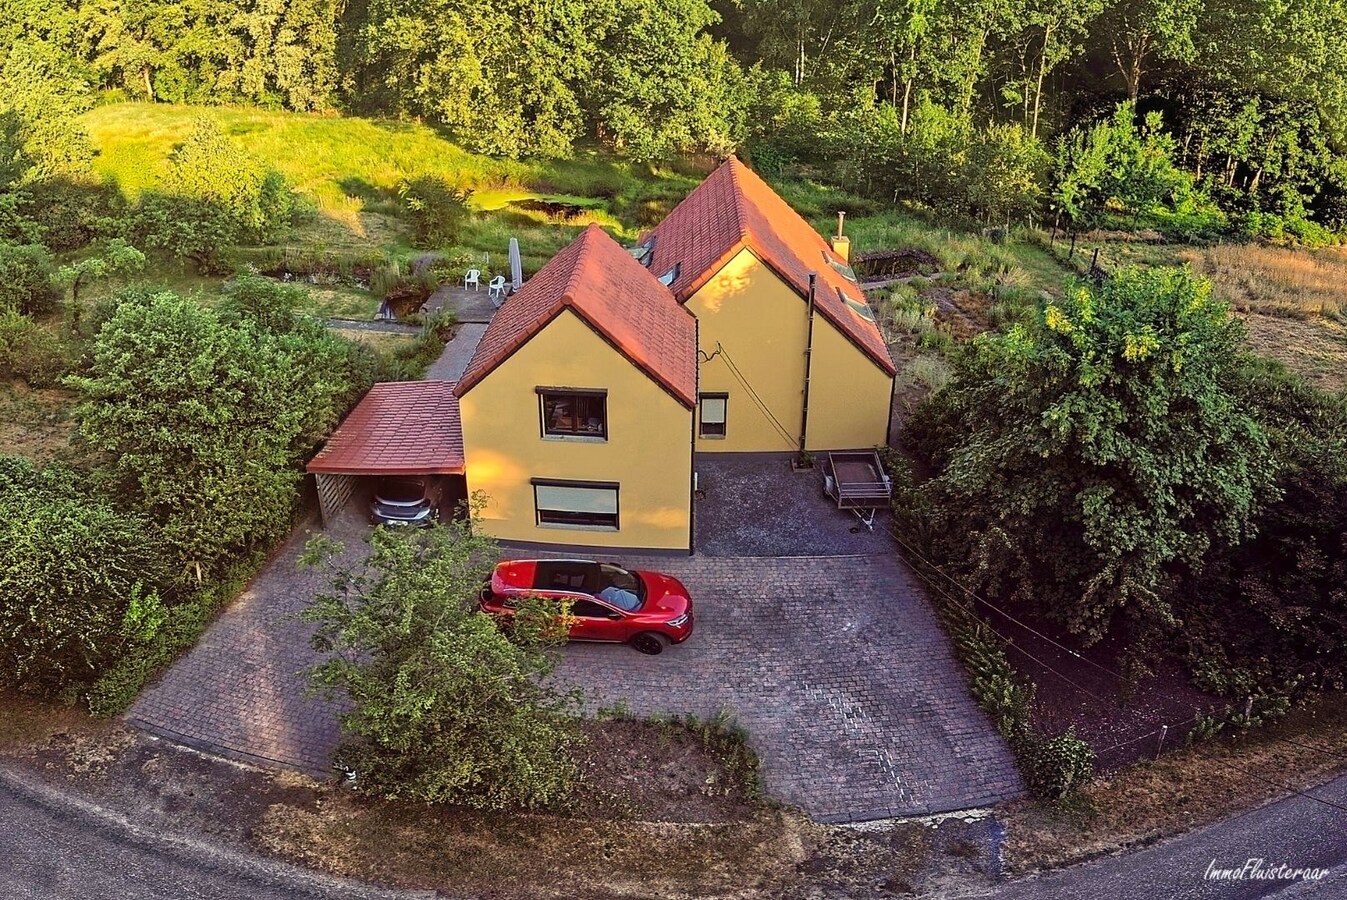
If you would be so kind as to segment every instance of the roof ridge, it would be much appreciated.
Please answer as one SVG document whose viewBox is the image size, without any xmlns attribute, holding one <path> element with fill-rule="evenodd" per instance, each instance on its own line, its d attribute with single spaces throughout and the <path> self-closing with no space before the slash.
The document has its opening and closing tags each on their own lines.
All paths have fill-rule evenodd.
<svg viewBox="0 0 1347 900">
<path fill-rule="evenodd" d="M 749 219 L 745 205 L 747 201 L 746 194 L 739 180 L 738 167 L 747 167 L 735 154 L 731 154 L 726 163 L 729 172 L 732 188 L 731 192 L 734 202 L 733 206 L 738 231 L 742 240 L 748 240 L 752 235 L 749 225 Z"/>
<path fill-rule="evenodd" d="M 576 288 L 583 282 L 581 275 L 584 269 L 586 260 L 592 249 L 592 236 L 596 230 L 601 230 L 597 223 L 590 223 L 574 242 L 577 246 L 576 254 L 566 281 L 560 293 L 560 301 L 561 305 L 575 310 L 580 308 L 575 299 Z"/>
</svg>

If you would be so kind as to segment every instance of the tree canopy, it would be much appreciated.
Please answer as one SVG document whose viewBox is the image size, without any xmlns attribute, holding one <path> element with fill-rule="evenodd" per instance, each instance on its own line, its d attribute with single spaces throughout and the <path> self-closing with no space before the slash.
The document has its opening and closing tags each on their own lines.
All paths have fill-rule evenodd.
<svg viewBox="0 0 1347 900">
<path fill-rule="evenodd" d="M 333 572 L 332 590 L 317 596 L 303 617 L 319 625 L 313 646 L 327 658 L 312 670 L 313 685 L 322 690 L 349 695 L 354 707 L 341 717 L 345 739 L 336 757 L 356 774 L 356 787 L 388 798 L 452 803 L 485 808 L 549 806 L 565 798 L 577 774 L 568 748 L 577 738 L 570 700 L 543 681 L 555 663 L 545 650 L 550 636 L 566 634 L 549 613 L 531 602 L 519 611 L 510 638 L 477 609 L 477 600 L 499 554 L 490 540 L 474 533 L 468 523 L 456 521 L 426 529 L 375 529 L 366 561 L 353 564 L 335 554 L 340 548 L 325 539 L 315 539 L 305 553 L 308 564 L 329 563 Z"/>
<path fill-rule="evenodd" d="M 1015 326 L 1006 334 L 980 336 L 959 363 L 953 384 L 922 410 L 912 426 L 939 473 L 927 486 L 935 526 L 954 544 L 950 551 L 982 589 L 1027 605 L 1093 642 L 1117 625 L 1145 638 L 1172 626 L 1183 616 L 1171 591 L 1176 574 L 1200 566 L 1207 553 L 1242 541 L 1259 506 L 1275 495 L 1276 466 L 1265 429 L 1235 393 L 1244 330 L 1225 305 L 1211 298 L 1209 286 L 1183 270 L 1124 270 L 1098 288 L 1079 283 L 1045 309 L 1033 327 Z"/>
</svg>

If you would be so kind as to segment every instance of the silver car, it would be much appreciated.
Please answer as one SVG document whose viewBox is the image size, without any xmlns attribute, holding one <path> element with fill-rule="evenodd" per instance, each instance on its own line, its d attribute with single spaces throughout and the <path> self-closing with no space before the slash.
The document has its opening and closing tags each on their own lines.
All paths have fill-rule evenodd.
<svg viewBox="0 0 1347 900">
<path fill-rule="evenodd" d="M 379 479 L 370 506 L 370 519 L 372 524 L 394 526 L 428 526 L 438 520 L 440 495 L 438 480 L 419 476 L 398 476 Z"/>
</svg>

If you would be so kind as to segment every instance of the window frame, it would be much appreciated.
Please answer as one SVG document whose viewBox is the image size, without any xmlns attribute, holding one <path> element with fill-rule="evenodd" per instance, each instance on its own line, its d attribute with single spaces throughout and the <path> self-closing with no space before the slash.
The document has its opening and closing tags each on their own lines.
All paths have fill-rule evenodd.
<svg viewBox="0 0 1347 900">
<path fill-rule="evenodd" d="M 607 389 L 540 386 L 534 388 L 538 398 L 540 433 L 541 439 L 546 440 L 604 443 L 609 440 L 607 405 Z M 575 432 L 550 432 L 547 411 L 548 396 L 567 395 L 573 399 L 597 399 L 602 401 L 602 413 L 601 430 L 599 434 Z"/>
<path fill-rule="evenodd" d="M 728 431 L 728 401 L 730 395 L 726 392 L 704 392 L 698 394 L 698 437 L 702 439 L 719 440 L 726 439 Z M 719 400 L 723 402 L 724 416 L 721 422 L 712 424 L 718 424 L 721 429 L 720 433 L 707 433 L 703 417 L 705 400 Z"/>
<path fill-rule="evenodd" d="M 543 528 L 558 528 L 572 530 L 615 532 L 620 530 L 620 484 L 616 482 L 607 482 L 538 478 L 533 478 L 530 482 L 533 492 L 535 515 L 535 526 Z M 594 521 L 590 522 L 561 520 L 545 521 L 545 513 L 582 516 L 586 514 L 552 509 L 545 510 L 539 503 L 538 487 L 586 489 L 591 490 L 608 490 L 612 492 L 614 510 L 611 523 Z"/>
</svg>

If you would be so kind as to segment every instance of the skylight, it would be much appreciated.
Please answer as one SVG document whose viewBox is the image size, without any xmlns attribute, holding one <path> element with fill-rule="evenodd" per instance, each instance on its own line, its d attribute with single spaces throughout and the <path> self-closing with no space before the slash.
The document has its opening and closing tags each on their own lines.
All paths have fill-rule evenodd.
<svg viewBox="0 0 1347 900">
<path fill-rule="evenodd" d="M 839 262 L 826 252 L 821 251 L 824 258 L 832 268 L 844 277 L 853 283 L 858 283 L 858 279 L 856 273 L 849 265 Z"/>
<path fill-rule="evenodd" d="M 672 268 L 659 277 L 660 283 L 666 286 L 670 286 L 678 277 L 680 268 L 680 264 L 675 264 Z"/>
<path fill-rule="evenodd" d="M 866 303 L 848 297 L 839 290 L 838 292 L 839 296 L 851 310 L 861 317 L 870 322 L 876 322 L 874 313 Z"/>
</svg>

